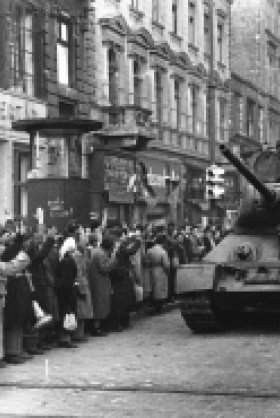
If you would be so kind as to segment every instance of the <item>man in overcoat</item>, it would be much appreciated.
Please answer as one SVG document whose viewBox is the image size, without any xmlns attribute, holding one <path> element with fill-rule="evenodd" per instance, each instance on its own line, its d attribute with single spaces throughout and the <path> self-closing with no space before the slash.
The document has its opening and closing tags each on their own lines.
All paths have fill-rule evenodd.
<svg viewBox="0 0 280 418">
<path fill-rule="evenodd" d="M 110 273 L 115 261 L 110 258 L 114 247 L 114 238 L 110 235 L 105 235 L 102 239 L 101 246 L 93 249 L 88 268 L 88 274 L 89 284 L 92 296 L 94 324 L 93 335 L 105 335 L 105 325 L 111 309 L 111 296 L 112 290 L 110 277 Z"/>
</svg>

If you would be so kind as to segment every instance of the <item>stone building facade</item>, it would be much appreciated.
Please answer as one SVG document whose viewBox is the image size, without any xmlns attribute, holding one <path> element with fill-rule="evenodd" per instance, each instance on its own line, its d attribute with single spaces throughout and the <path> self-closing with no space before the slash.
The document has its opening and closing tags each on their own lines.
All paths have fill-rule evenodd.
<svg viewBox="0 0 280 418">
<path fill-rule="evenodd" d="M 223 162 L 217 149 L 220 142 L 228 142 L 229 122 L 229 78 L 230 0 L 209 1 L 201 0 L 56 0 L 52 1 L 34 0 L 2 0 L 0 6 L 1 29 L 0 34 L 1 53 L 0 58 L 0 136 L 2 181 L 0 187 L 4 202 L 0 209 L 0 223 L 15 216 L 22 219 L 27 213 L 26 179 L 30 168 L 30 146 L 27 134 L 10 129 L 14 120 L 38 117 L 85 118 L 102 121 L 103 129 L 98 133 L 86 134 L 83 139 L 53 137 L 49 139 L 43 136 L 33 146 L 37 163 L 35 176 L 39 178 L 70 177 L 90 180 L 91 208 L 94 215 L 101 216 L 104 208 L 108 208 L 110 217 L 119 221 L 133 223 L 167 219 L 180 223 L 186 220 L 193 223 L 201 222 L 202 216 L 208 216 L 208 204 L 205 200 L 205 168 L 214 161 Z M 130 189 L 130 179 L 144 167 L 149 185 L 156 191 L 153 197 L 137 192 L 137 184 Z"/>
<path fill-rule="evenodd" d="M 12 129 L 12 123 L 18 120 L 51 117 L 90 117 L 90 102 L 94 94 L 94 72 L 92 68 L 92 47 L 88 49 L 88 44 L 93 45 L 92 39 L 94 35 L 90 22 L 90 12 L 87 1 L 65 0 L 50 1 L 34 0 L 29 1 L 3 0 L 0 5 L 0 43 L 1 47 L 0 62 L 0 157 L 1 176 L 0 192 L 3 197 L 0 209 L 0 224 L 11 218 L 22 219 L 26 217 L 28 208 L 26 182 L 30 168 L 30 149 L 29 136 L 24 132 L 18 132 Z M 65 169 L 65 162 L 54 164 L 52 156 L 62 154 L 70 144 L 54 139 L 49 141 L 41 137 L 36 149 L 40 154 L 37 170 L 37 176 L 51 176 L 63 174 L 59 172 Z"/>
<path fill-rule="evenodd" d="M 245 2 L 237 0 L 232 3 L 231 46 L 231 107 L 230 130 L 230 141 L 232 148 L 236 154 L 246 158 L 252 151 L 265 148 L 275 149 L 276 144 L 280 137 L 280 92 L 279 88 L 280 74 L 280 51 L 279 47 L 280 37 L 280 0 L 249 0 Z M 238 203 L 240 197 L 239 176 L 229 165 L 227 170 L 230 183 L 228 188 L 231 192 L 232 208 Z"/>
<path fill-rule="evenodd" d="M 232 38 L 231 57 L 232 79 L 232 134 L 245 149 L 262 145 L 274 148 L 280 137 L 280 90 L 279 86 L 280 76 L 280 51 L 279 47 L 280 37 L 280 0 L 261 0 L 255 1 L 251 0 L 246 2 L 235 1 L 232 6 Z"/>
<path fill-rule="evenodd" d="M 214 158 L 217 163 L 223 161 L 217 149 L 220 142 L 228 143 L 229 97 L 229 77 L 230 1 L 220 0 L 213 2 L 201 0 L 192 1 L 178 0 L 122 0 L 118 1 L 100 0 L 91 4 L 95 7 L 96 23 L 95 44 L 96 56 L 96 81 L 98 86 L 96 98 L 96 106 L 91 112 L 103 120 L 105 129 L 109 130 L 111 136 L 133 134 L 140 120 L 146 131 L 142 134 L 148 141 L 148 149 L 138 152 L 137 159 L 143 161 L 147 169 L 149 181 L 156 191 L 158 199 L 157 205 L 135 201 L 134 216 L 136 221 L 159 219 L 168 219 L 181 223 L 186 220 L 193 223 L 200 223 L 202 216 L 208 216 L 208 204 L 205 200 L 205 169 L 211 162 L 211 153 L 210 126 L 214 132 L 216 153 Z M 215 100 L 210 101 L 210 88 Z M 210 109 L 214 105 L 214 117 Z"/>
</svg>

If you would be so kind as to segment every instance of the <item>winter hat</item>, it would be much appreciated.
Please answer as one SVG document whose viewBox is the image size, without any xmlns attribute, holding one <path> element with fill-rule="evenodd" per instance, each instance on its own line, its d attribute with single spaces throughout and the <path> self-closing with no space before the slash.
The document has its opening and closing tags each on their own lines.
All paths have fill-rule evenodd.
<svg viewBox="0 0 280 418">
<path fill-rule="evenodd" d="M 69 237 L 67 238 L 66 238 L 61 247 L 59 251 L 59 256 L 60 260 L 64 257 L 67 252 L 76 251 L 76 243 L 73 237 Z"/>
</svg>

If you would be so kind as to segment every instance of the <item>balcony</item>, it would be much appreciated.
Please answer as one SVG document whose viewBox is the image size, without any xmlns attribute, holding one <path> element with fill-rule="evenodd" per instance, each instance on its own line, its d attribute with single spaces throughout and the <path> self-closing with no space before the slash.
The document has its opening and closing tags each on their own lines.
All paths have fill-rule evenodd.
<svg viewBox="0 0 280 418">
<path fill-rule="evenodd" d="M 125 148 L 139 150 L 145 148 L 150 140 L 156 139 L 155 136 L 151 121 L 151 116 L 152 112 L 148 109 L 145 109 L 139 106 L 131 105 L 125 105 L 121 106 L 106 106 L 102 107 L 104 128 L 99 132 L 105 141 L 105 144 L 109 139 L 114 141 L 109 143 L 112 146 L 117 146 L 121 148 Z"/>
</svg>

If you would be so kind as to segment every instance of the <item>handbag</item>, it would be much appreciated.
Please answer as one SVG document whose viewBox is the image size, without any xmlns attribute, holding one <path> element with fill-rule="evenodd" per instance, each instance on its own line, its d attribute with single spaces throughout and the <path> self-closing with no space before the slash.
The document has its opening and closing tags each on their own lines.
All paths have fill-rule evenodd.
<svg viewBox="0 0 280 418">
<path fill-rule="evenodd" d="M 143 300 L 143 287 L 137 284 L 135 284 L 135 293 L 136 303 L 144 301 Z"/>
<path fill-rule="evenodd" d="M 70 314 L 65 314 L 65 316 L 63 322 L 63 328 L 67 331 L 74 331 L 77 327 L 77 322 L 76 317 L 74 313 L 68 313 Z"/>
</svg>

